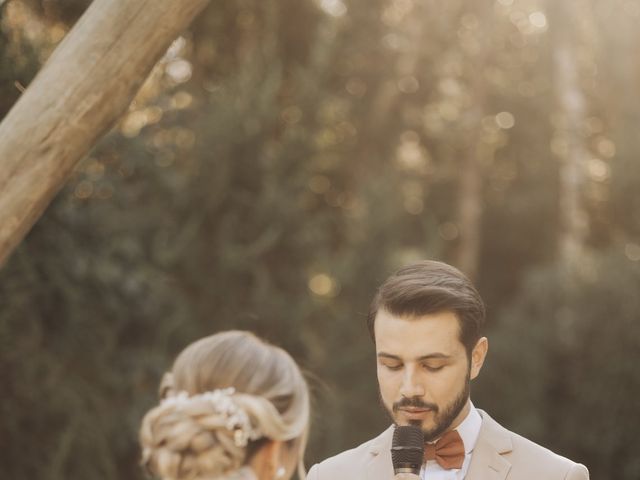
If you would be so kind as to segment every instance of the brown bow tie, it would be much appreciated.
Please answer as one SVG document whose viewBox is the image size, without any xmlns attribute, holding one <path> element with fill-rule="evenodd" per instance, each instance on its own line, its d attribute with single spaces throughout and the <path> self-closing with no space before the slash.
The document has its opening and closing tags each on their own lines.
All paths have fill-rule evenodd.
<svg viewBox="0 0 640 480">
<path fill-rule="evenodd" d="M 424 456 L 425 460 L 435 460 L 443 469 L 458 469 L 462 468 L 463 463 L 465 456 L 465 448 L 462 439 L 455 429 L 444 434 L 438 441 L 433 444 L 426 444 Z"/>
</svg>

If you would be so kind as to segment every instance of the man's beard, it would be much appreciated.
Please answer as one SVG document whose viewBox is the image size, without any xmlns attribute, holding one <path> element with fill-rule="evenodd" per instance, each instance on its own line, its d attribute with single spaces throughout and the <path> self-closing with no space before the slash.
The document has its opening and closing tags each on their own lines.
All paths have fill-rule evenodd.
<svg viewBox="0 0 640 480">
<path fill-rule="evenodd" d="M 425 442 L 430 442 L 440 437 L 450 426 L 464 408 L 469 398 L 470 392 L 470 377 L 468 374 L 461 391 L 452 403 L 446 406 L 442 410 L 434 403 L 425 402 L 418 398 L 403 398 L 399 401 L 394 403 L 392 407 L 393 414 L 385 406 L 385 409 L 391 416 L 395 424 L 395 419 L 394 415 L 400 408 L 407 407 L 411 407 L 428 409 L 432 411 L 435 424 L 433 428 L 423 430 Z M 422 423 L 420 420 L 410 420 L 409 423 L 420 427 Z"/>
</svg>

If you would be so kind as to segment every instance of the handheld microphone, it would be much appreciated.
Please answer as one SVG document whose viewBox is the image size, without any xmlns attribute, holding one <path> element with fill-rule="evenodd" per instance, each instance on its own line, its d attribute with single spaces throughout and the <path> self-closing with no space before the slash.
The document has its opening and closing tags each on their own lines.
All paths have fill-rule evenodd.
<svg viewBox="0 0 640 480">
<path fill-rule="evenodd" d="M 420 427 L 412 425 L 406 426 L 396 426 L 394 431 L 392 445 L 391 449 L 392 461 L 396 480 L 415 480 L 419 479 L 420 472 L 424 457 L 424 435 Z"/>
</svg>

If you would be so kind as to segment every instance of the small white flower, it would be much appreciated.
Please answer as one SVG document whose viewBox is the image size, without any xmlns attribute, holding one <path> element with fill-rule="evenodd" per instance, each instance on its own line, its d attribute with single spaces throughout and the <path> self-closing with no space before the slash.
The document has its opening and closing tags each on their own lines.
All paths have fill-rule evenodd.
<svg viewBox="0 0 640 480">
<path fill-rule="evenodd" d="M 200 401 L 206 401 L 211 403 L 214 407 L 215 411 L 226 417 L 225 427 L 233 433 L 234 443 L 239 447 L 245 447 L 249 441 L 258 439 L 263 435 L 258 429 L 253 427 L 248 415 L 236 402 L 234 398 L 235 390 L 233 387 L 223 389 L 219 389 L 190 396 L 184 390 L 162 400 L 161 405 L 169 405 L 179 408 L 186 406 L 193 402 Z"/>
</svg>

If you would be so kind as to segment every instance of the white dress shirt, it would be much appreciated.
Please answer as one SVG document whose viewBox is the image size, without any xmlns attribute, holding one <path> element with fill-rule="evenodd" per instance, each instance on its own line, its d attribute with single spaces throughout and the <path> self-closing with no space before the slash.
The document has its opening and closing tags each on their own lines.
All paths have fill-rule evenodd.
<svg viewBox="0 0 640 480">
<path fill-rule="evenodd" d="M 465 447 L 465 457 L 461 469 L 444 469 L 434 460 L 428 460 L 422 467 L 420 478 L 423 480 L 463 480 L 468 470 L 470 464 L 472 453 L 477 441 L 479 435 L 482 422 L 482 418 L 474 406 L 470 403 L 470 410 L 468 414 L 462 422 L 456 429 L 461 437 Z"/>
</svg>

